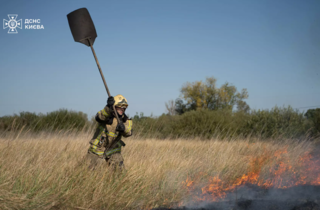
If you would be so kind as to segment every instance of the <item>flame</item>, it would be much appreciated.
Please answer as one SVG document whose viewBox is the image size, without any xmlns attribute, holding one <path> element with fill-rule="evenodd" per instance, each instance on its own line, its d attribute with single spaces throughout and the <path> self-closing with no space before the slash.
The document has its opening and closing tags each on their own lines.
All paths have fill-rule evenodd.
<svg viewBox="0 0 320 210">
<path fill-rule="evenodd" d="M 251 157 L 249 163 L 249 172 L 234 180 L 229 182 L 221 180 L 219 176 L 209 177 L 208 183 L 199 189 L 200 184 L 196 184 L 205 174 L 200 172 L 193 180 L 189 177 L 187 177 L 186 181 L 181 183 L 187 188 L 188 192 L 192 195 L 192 201 L 208 201 L 212 202 L 224 199 L 229 192 L 233 192 L 238 188 L 248 184 L 252 184 L 266 189 L 271 188 L 279 188 L 284 189 L 299 185 L 320 185 L 320 163 L 319 159 L 313 158 L 311 154 L 307 153 L 299 157 L 297 161 L 292 165 L 286 148 L 275 152 L 273 158 L 267 152 L 257 157 Z M 268 174 L 268 178 L 263 178 L 261 169 L 269 167 Z M 179 204 L 182 206 L 183 202 Z"/>
</svg>

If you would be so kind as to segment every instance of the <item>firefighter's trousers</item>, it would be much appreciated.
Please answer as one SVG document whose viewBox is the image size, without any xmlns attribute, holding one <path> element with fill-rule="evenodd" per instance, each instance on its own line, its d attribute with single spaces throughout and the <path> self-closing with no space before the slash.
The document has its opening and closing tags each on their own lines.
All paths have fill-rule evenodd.
<svg viewBox="0 0 320 210">
<path fill-rule="evenodd" d="M 124 160 L 122 156 L 121 153 L 115 153 L 111 155 L 106 158 L 102 158 L 97 155 L 90 152 L 88 152 L 86 156 L 86 158 L 89 163 L 89 168 L 94 170 L 94 169 L 102 166 L 105 164 L 110 167 L 111 170 L 114 171 L 125 171 Z"/>
</svg>

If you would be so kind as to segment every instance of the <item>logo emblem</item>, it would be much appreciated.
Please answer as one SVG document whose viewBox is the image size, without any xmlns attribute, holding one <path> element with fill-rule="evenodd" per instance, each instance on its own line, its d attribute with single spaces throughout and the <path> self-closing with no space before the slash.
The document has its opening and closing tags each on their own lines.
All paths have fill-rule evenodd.
<svg viewBox="0 0 320 210">
<path fill-rule="evenodd" d="M 18 28 L 22 29 L 22 19 L 21 19 L 17 21 L 16 19 L 18 15 L 14 14 L 10 14 L 8 15 L 9 19 L 10 20 L 7 20 L 3 19 L 3 29 L 9 28 L 8 33 L 10 34 L 14 34 L 18 33 L 18 32 L 16 28 L 18 27 Z"/>
</svg>

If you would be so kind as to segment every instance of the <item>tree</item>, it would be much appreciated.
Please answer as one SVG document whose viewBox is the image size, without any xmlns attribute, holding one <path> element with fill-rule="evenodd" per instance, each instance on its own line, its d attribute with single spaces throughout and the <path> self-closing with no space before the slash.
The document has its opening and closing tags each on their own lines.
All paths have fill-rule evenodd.
<svg viewBox="0 0 320 210">
<path fill-rule="evenodd" d="M 250 109 L 249 105 L 244 101 L 240 100 L 237 102 L 237 110 L 245 113 L 249 113 Z"/>
<path fill-rule="evenodd" d="M 220 109 L 228 109 L 232 110 L 236 104 L 238 109 L 240 111 L 248 112 L 250 108 L 243 100 L 248 98 L 248 93 L 246 89 L 242 89 L 242 91 L 238 92 L 236 87 L 227 83 L 223 84 L 219 89 L 216 84 L 216 79 L 213 77 L 207 77 L 205 82 L 197 81 L 192 83 L 188 82 L 182 86 L 181 91 L 181 98 L 176 100 L 177 113 L 181 114 L 186 111 L 192 110 L 203 109 L 217 110 Z M 184 104 L 182 100 L 183 99 L 187 102 Z"/>
<path fill-rule="evenodd" d="M 314 132 L 316 133 L 320 133 L 320 108 L 315 108 L 317 109 L 308 109 L 306 113 L 305 112 L 305 117 L 313 123 L 314 128 Z"/>
<path fill-rule="evenodd" d="M 176 110 L 175 108 L 176 113 L 180 115 L 186 112 L 187 111 L 191 110 L 191 108 L 187 108 L 186 104 L 184 104 L 183 100 L 179 98 L 177 98 L 175 102 L 175 104 Z"/>
<path fill-rule="evenodd" d="M 165 103 L 166 111 L 167 109 L 167 114 L 171 115 L 175 115 L 176 113 L 176 106 L 174 100 L 169 100 L 169 101 Z"/>
</svg>

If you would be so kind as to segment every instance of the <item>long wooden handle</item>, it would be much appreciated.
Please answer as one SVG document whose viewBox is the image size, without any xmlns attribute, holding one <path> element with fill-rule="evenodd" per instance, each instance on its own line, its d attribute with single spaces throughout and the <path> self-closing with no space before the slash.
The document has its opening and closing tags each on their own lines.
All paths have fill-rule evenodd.
<svg viewBox="0 0 320 210">
<path fill-rule="evenodd" d="M 93 47 L 91 43 L 91 42 L 90 38 L 87 39 L 88 41 L 92 51 L 98 67 L 100 74 L 106 89 L 108 96 L 110 97 L 111 95 L 107 85 L 103 74 L 99 63 Z M 113 109 L 118 122 L 119 124 L 120 122 L 120 120 L 118 116 L 117 112 L 115 108 L 115 105 L 113 105 Z"/>
</svg>

